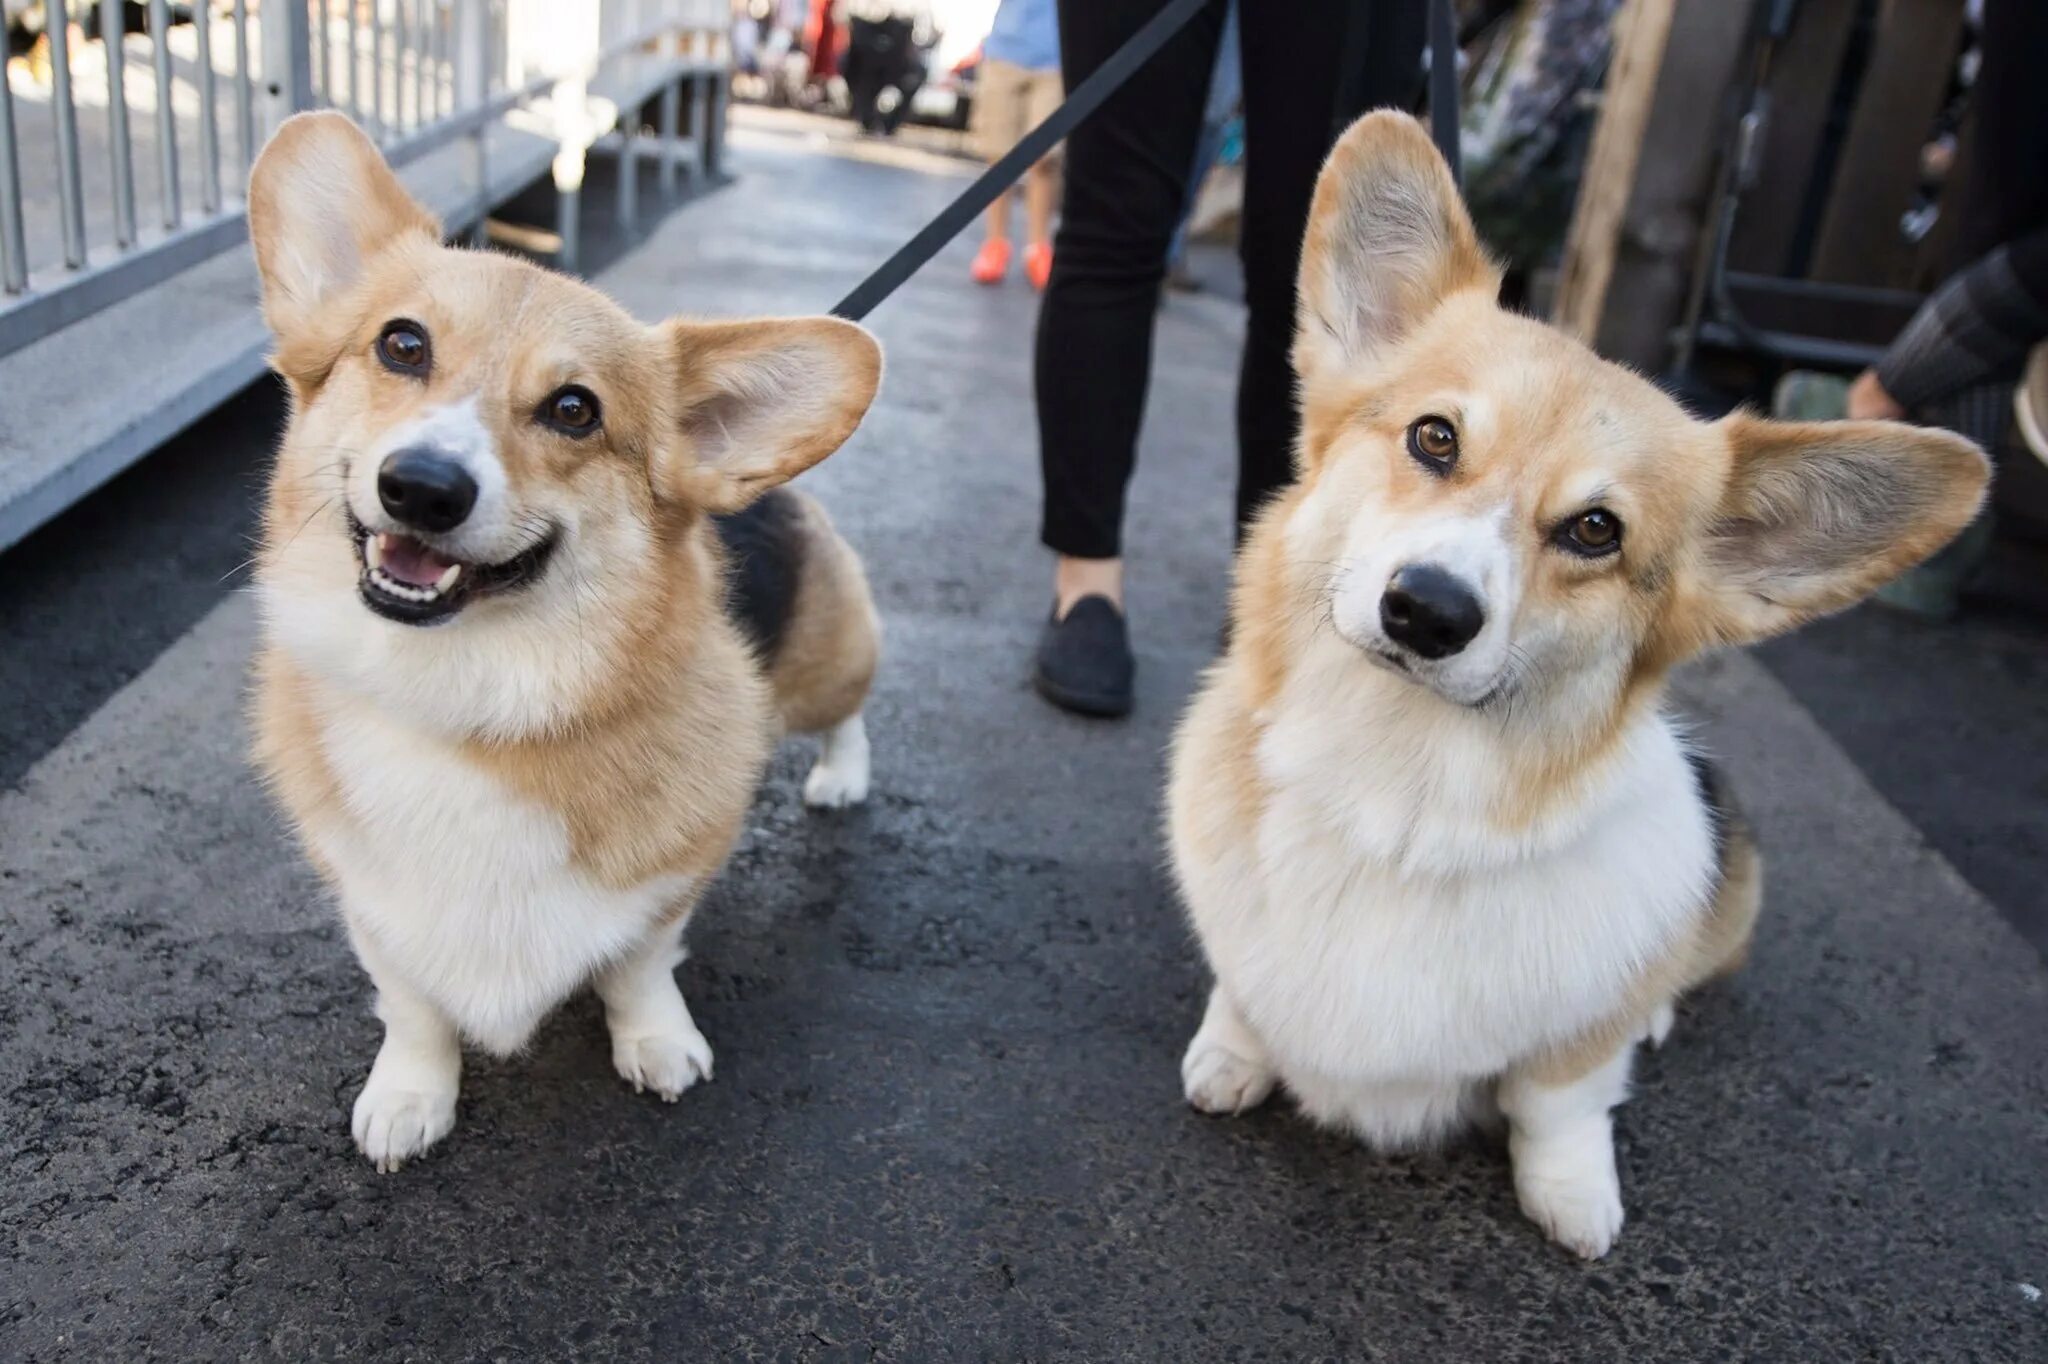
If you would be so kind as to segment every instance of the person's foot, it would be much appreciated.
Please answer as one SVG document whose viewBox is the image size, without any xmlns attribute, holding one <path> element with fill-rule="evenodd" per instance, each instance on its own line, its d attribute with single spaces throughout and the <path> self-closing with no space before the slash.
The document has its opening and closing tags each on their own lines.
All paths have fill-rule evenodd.
<svg viewBox="0 0 2048 1364">
<path fill-rule="evenodd" d="M 971 277 L 975 282 L 985 285 L 997 284 L 1004 278 L 1009 267 L 1012 251 L 1010 241 L 1003 239 L 990 239 L 985 241 L 977 253 L 970 268 Z"/>
<path fill-rule="evenodd" d="M 1109 718 L 1127 715 L 1132 705 L 1134 662 L 1123 615 L 1106 596 L 1088 595 L 1075 602 L 1063 617 L 1055 612 L 1046 625 L 1038 648 L 1034 683 L 1040 694 L 1057 706 L 1077 714 Z"/>
<path fill-rule="evenodd" d="M 1053 257 L 1051 244 L 1037 241 L 1027 247 L 1024 259 L 1024 271 L 1035 290 L 1044 291 L 1050 276 Z"/>
</svg>

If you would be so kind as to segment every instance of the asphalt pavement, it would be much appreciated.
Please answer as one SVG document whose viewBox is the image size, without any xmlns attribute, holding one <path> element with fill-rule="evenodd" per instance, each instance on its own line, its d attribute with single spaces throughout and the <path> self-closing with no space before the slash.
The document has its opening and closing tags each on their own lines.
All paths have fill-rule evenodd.
<svg viewBox="0 0 2048 1364">
<path fill-rule="evenodd" d="M 1756 822 L 1770 872 L 1766 915 L 1750 969 L 1685 1006 L 1669 1047 L 1644 1060 L 1617 1138 L 1630 1221 L 1611 1257 L 1589 1267 L 1552 1248 L 1517 1214 L 1502 1151 L 1479 1139 L 1430 1156 L 1382 1159 L 1305 1125 L 1280 1104 L 1235 1121 L 1199 1118 L 1181 1103 L 1176 1061 L 1199 1016 L 1205 980 L 1160 863 L 1157 796 L 1166 734 L 1216 642 L 1227 567 L 1236 305 L 1209 295 L 1166 304 L 1130 529 L 1140 705 L 1128 723 L 1092 724 L 1050 711 L 1028 690 L 1028 653 L 1047 602 L 1029 382 L 1033 296 L 965 284 L 970 243 L 957 243 L 873 318 L 890 363 L 877 408 L 850 446 L 807 478 L 870 565 L 889 650 L 871 713 L 877 792 L 866 809 L 820 818 L 800 805 L 801 744 L 788 744 L 694 930 L 682 984 L 719 1060 L 717 1079 L 667 1107 L 616 1081 L 595 1003 L 573 1002 L 515 1060 L 471 1060 L 454 1136 L 401 1174 L 379 1177 L 350 1148 L 346 1111 L 378 1042 L 368 989 L 322 892 L 246 767 L 240 701 L 253 617 L 234 575 L 276 402 L 257 391 L 0 561 L 0 1117 L 0 1359 L 1764 1360 L 2037 1360 L 2048 1355 L 2048 974 L 2007 891 L 2043 883 L 2022 852 L 1988 897 L 1947 843 L 1971 801 L 1919 818 L 1887 783 L 1953 770 L 1949 800 L 1979 771 L 2024 785 L 2024 757 L 1974 751 L 2039 735 L 2040 627 L 1999 616 L 1999 644 L 1851 615 L 1809 653 L 1722 656 L 1687 673 L 1680 691 Z M 739 119 L 730 151 L 736 182 L 673 214 L 598 279 L 640 315 L 821 311 L 965 182 L 945 158 Z M 1877 727 L 1910 756 L 1900 777 L 1855 736 Z M 1998 676 L 1965 695 L 1939 688 L 1943 667 Z"/>
</svg>

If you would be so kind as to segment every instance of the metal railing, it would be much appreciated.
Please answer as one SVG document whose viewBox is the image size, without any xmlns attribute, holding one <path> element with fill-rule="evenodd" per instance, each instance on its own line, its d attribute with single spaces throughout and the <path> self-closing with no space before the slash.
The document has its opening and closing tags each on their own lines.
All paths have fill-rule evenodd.
<svg viewBox="0 0 2048 1364">
<path fill-rule="evenodd" d="M 636 51 L 722 52 L 728 0 L 200 0 L 181 23 L 168 0 L 148 0 L 144 33 L 125 34 L 123 0 L 45 0 L 48 84 L 0 80 L 0 357 L 112 305 L 240 241 L 247 231 L 240 189 L 263 140 L 294 111 L 329 106 L 351 114 L 399 165 L 465 138 L 479 197 L 487 194 L 486 143 L 490 125 L 561 86 L 577 91 L 604 63 Z M 137 162 L 153 163 L 158 212 L 150 223 L 137 208 Z M 96 20 L 103 72 L 78 41 Z M 672 93 L 663 94 L 662 124 L 669 133 Z"/>
</svg>

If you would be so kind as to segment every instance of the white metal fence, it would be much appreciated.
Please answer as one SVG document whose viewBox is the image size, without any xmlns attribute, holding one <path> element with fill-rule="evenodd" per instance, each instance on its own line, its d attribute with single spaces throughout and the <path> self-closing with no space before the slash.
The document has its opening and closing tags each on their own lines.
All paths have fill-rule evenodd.
<svg viewBox="0 0 2048 1364">
<path fill-rule="evenodd" d="M 188 6 L 156 0 L 135 8 L 119 0 L 40 0 L 47 84 L 31 60 L 24 80 L 0 81 L 0 357 L 99 311 L 241 240 L 246 230 L 240 191 L 261 141 L 292 112 L 326 106 L 349 112 L 400 165 L 466 139 L 479 195 L 485 193 L 486 130 L 514 110 L 551 95 L 556 125 L 576 134 L 567 190 L 575 191 L 586 141 L 607 127 L 589 108 L 588 86 L 607 66 L 643 55 L 722 57 L 729 0 L 207 0 Z M 672 144 L 678 116 L 676 90 L 661 90 L 660 130 Z M 138 7 L 147 18 L 143 33 L 123 33 L 124 19 Z M 636 142 L 628 135 L 621 150 L 631 161 Z"/>
</svg>

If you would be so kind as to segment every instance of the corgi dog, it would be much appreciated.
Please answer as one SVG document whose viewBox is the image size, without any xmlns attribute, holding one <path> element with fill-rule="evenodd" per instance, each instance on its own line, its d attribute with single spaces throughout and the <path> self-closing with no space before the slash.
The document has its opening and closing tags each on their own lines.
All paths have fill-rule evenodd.
<svg viewBox="0 0 2048 1364">
<path fill-rule="evenodd" d="M 863 418 L 881 379 L 879 346 L 859 326 L 829 318 L 643 325 L 586 285 L 501 254 L 450 249 L 365 136 L 342 115 L 313 112 L 287 120 L 253 167 L 247 210 L 276 367 L 290 388 L 290 417 L 270 485 L 255 578 L 262 632 L 253 703 L 254 753 L 313 861 L 337 894 L 351 943 L 374 985 L 385 1038 L 352 1110 L 354 1142 L 384 1172 L 425 1151 L 452 1129 L 465 1040 L 499 1056 L 519 1050 L 550 1011 L 586 983 L 601 996 L 618 1075 L 670 1102 L 713 1069 L 675 978 L 686 920 L 733 845 L 779 733 L 824 735 L 804 796 L 821 807 L 861 801 L 870 777 L 861 709 L 878 659 L 878 622 L 859 561 L 815 502 L 780 485 L 838 449 Z"/>
<path fill-rule="evenodd" d="M 1607 1253 L 1624 1222 L 1609 1113 L 1625 1096 L 1635 1044 L 1664 1041 L 1679 995 L 1742 962 L 1760 906 L 1760 856 L 1725 788 L 1662 701 L 1672 667 L 1705 649 L 1759 639 L 1850 604 L 1949 541 L 1978 511 L 1989 477 L 1983 454 L 1955 435 L 1883 422 L 1778 424 L 1743 414 L 1703 423 L 1637 375 L 1495 302 L 1499 283 L 1441 158 L 1414 119 L 1376 112 L 1347 130 L 1320 173 L 1300 266 L 1295 354 L 1303 416 L 1296 483 L 1258 518 L 1237 563 L 1229 650 L 1206 677 L 1176 732 L 1166 818 L 1175 876 L 1216 983 L 1181 1067 L 1186 1100 L 1206 1114 L 1240 1113 L 1284 1085 L 1306 1116 L 1384 1151 L 1429 1145 L 1471 1124 L 1505 1124 L 1519 1206 L 1554 1240 L 1588 1259 Z"/>
</svg>

